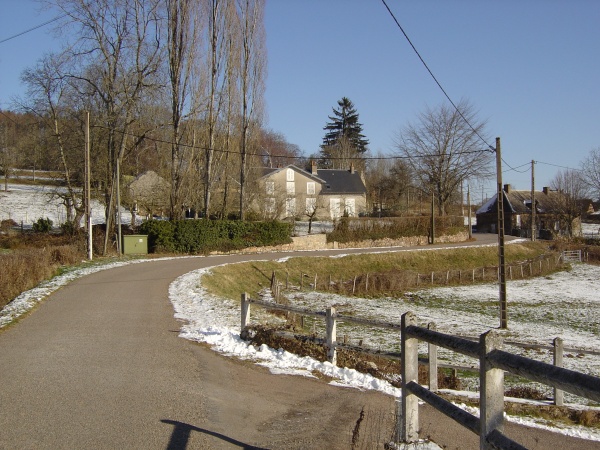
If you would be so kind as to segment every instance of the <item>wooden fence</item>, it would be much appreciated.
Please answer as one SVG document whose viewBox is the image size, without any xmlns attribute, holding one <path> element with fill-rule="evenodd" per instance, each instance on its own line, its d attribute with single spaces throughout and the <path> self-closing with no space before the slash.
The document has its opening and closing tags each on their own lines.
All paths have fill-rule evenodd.
<svg viewBox="0 0 600 450">
<path fill-rule="evenodd" d="M 370 292 L 392 292 L 435 285 L 444 285 L 489 282 L 498 281 L 498 266 L 491 266 L 465 270 L 434 271 L 427 273 L 421 273 L 409 271 L 358 274 L 352 277 L 338 277 L 327 274 L 311 274 L 302 272 L 292 276 L 287 272 L 282 276 L 272 271 L 271 288 L 275 298 L 279 298 L 282 289 L 289 289 L 292 284 L 300 290 L 318 290 L 334 292 L 344 295 L 368 294 Z M 508 280 L 521 279 L 545 274 L 557 268 L 563 259 L 562 255 L 546 255 L 533 261 L 528 261 L 521 263 L 506 266 L 506 276 Z"/>
<path fill-rule="evenodd" d="M 580 250 L 565 250 L 564 252 L 563 250 L 561 257 L 564 262 L 582 262 L 582 251 Z"/>
<path fill-rule="evenodd" d="M 416 316 L 410 312 L 402 315 L 401 324 L 373 320 L 337 314 L 333 306 L 325 311 L 316 311 L 250 299 L 245 292 L 241 297 L 241 331 L 245 329 L 250 321 L 251 304 L 268 309 L 321 318 L 326 321 L 326 336 L 323 342 L 327 349 L 328 360 L 335 365 L 337 348 L 349 348 L 337 342 L 337 322 L 347 322 L 372 327 L 401 331 L 401 359 L 402 398 L 397 407 L 397 422 L 396 439 L 398 443 L 418 442 L 418 397 L 479 436 L 481 449 L 524 449 L 520 445 L 503 435 L 504 389 L 504 373 L 508 372 L 554 388 L 554 404 L 563 405 L 563 391 L 600 402 L 600 378 L 563 368 L 563 342 L 559 337 L 553 341 L 554 365 L 544 363 L 500 350 L 502 343 L 501 337 L 493 330 L 481 335 L 478 342 L 436 331 L 435 324 L 429 324 L 427 328 L 417 326 Z M 437 377 L 439 366 L 437 356 L 437 347 L 442 347 L 479 360 L 480 386 L 480 418 L 472 415 L 434 393 L 438 390 Z M 428 347 L 429 389 L 418 384 L 418 364 L 423 362 L 418 359 L 418 340 L 428 342 Z M 352 350 L 363 351 L 355 346 Z M 387 354 L 378 353 L 381 357 Z"/>
</svg>

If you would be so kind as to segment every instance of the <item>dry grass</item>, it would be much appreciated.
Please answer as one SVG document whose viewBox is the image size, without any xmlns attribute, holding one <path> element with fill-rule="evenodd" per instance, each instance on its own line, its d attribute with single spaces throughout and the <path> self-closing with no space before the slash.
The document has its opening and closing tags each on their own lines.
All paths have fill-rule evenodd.
<svg viewBox="0 0 600 450">
<path fill-rule="evenodd" d="M 242 292 L 246 292 L 253 296 L 265 287 L 269 286 L 273 271 L 281 283 L 308 288 L 317 274 L 317 289 L 325 291 L 333 288 L 341 293 L 347 294 L 353 292 L 357 295 L 365 295 L 373 297 L 398 293 L 405 289 L 414 287 L 417 273 L 427 275 L 433 271 L 442 274 L 437 284 L 446 284 L 446 271 L 452 269 L 453 283 L 458 281 L 460 271 L 469 271 L 486 267 L 490 268 L 497 264 L 497 249 L 492 247 L 441 250 L 350 255 L 341 258 L 319 257 L 302 257 L 292 258 L 280 263 L 272 261 L 251 262 L 218 267 L 203 277 L 203 285 L 211 292 L 219 296 L 237 300 Z M 535 260 L 549 251 L 548 244 L 543 242 L 513 244 L 507 246 L 505 255 L 507 264 L 517 264 L 524 261 Z M 496 276 L 494 270 L 487 270 L 488 277 Z M 468 282 L 466 275 L 463 282 Z M 367 275 L 371 281 L 366 282 Z"/>
<path fill-rule="evenodd" d="M 85 255 L 85 249 L 84 244 L 71 236 L 40 235 L 32 233 L 27 234 L 5 235 L 0 236 L 0 248 L 4 249 L 0 256 L 0 309 L 21 293 L 36 286 L 41 282 L 52 277 L 63 267 L 79 263 Z"/>
</svg>

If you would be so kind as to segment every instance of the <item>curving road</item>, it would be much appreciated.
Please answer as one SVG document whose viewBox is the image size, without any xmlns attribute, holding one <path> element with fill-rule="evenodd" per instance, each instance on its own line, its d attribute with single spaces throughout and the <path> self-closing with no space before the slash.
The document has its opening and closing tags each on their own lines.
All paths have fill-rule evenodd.
<svg viewBox="0 0 600 450">
<path fill-rule="evenodd" d="M 0 332 L 0 449 L 237 449 L 241 448 L 298 449 L 351 449 L 352 431 L 363 407 L 365 412 L 357 448 L 380 448 L 390 437 L 394 400 L 382 394 L 331 386 L 322 380 L 276 375 L 252 364 L 220 356 L 204 346 L 178 338 L 179 323 L 173 318 L 173 310 L 168 298 L 168 286 L 178 276 L 201 267 L 258 258 L 254 255 L 229 256 L 155 261 L 102 271 L 74 281 L 53 294 L 26 318 Z M 457 427 L 451 421 L 424 407 L 422 415 L 422 435 L 449 449 L 478 448 L 478 437 Z M 543 431 L 510 426 L 507 433 L 531 448 L 600 448 L 600 443 L 577 440 Z M 280 258 L 286 254 L 261 254 L 259 259 Z"/>
</svg>

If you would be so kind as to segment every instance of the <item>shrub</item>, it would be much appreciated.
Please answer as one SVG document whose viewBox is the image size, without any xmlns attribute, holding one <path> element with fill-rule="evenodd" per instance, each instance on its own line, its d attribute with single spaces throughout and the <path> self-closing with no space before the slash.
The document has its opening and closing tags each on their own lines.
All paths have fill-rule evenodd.
<svg viewBox="0 0 600 450">
<path fill-rule="evenodd" d="M 174 229 L 174 225 L 171 221 L 153 220 L 143 222 L 140 226 L 139 233 L 148 235 L 148 239 L 149 251 L 153 252 L 158 251 L 171 252 L 175 252 Z"/>
<path fill-rule="evenodd" d="M 213 251 L 230 251 L 255 246 L 277 245 L 291 242 L 291 227 L 288 223 L 274 222 L 248 222 L 244 221 L 210 220 L 183 220 L 174 222 L 156 221 L 148 221 L 143 223 L 140 228 L 141 234 L 148 234 L 149 245 L 151 251 L 168 251 L 194 254 L 207 253 Z"/>
<path fill-rule="evenodd" d="M 409 217 L 377 219 L 371 218 L 353 218 L 343 217 L 335 223 L 333 231 L 327 235 L 328 242 L 336 241 L 339 242 L 349 242 L 370 239 L 374 240 L 387 238 L 392 239 L 396 239 L 404 237 L 421 236 L 430 236 L 431 218 L 427 216 L 418 216 L 416 217 Z M 455 216 L 446 216 L 444 217 L 436 217 L 435 222 L 435 235 L 442 234 L 450 235 L 458 233 L 464 229 L 463 218 Z"/>
<path fill-rule="evenodd" d="M 67 235 L 72 236 L 78 233 L 80 230 L 79 226 L 74 222 L 72 221 L 67 221 L 60 225 L 61 230 L 63 234 Z"/>
<path fill-rule="evenodd" d="M 18 225 L 14 220 L 10 219 L 5 219 L 0 222 L 0 230 L 5 231 L 7 231 L 14 227 L 17 227 Z"/>
<path fill-rule="evenodd" d="M 43 218 L 39 218 L 33 225 L 33 229 L 35 232 L 46 233 L 50 232 L 52 228 L 53 222 L 52 220 L 46 217 L 45 219 Z"/>
</svg>

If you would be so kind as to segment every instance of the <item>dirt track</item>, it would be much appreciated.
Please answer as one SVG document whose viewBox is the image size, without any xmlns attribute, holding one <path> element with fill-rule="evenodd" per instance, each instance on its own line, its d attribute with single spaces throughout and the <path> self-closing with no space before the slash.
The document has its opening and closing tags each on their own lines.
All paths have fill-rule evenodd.
<svg viewBox="0 0 600 450">
<path fill-rule="evenodd" d="M 0 449 L 40 448 L 182 449 L 261 448 L 284 449 L 350 449 L 352 431 L 363 407 L 365 411 L 358 448 L 379 448 L 390 437 L 394 399 L 378 393 L 332 387 L 322 380 L 272 375 L 263 368 L 217 355 L 206 347 L 178 338 L 179 323 L 174 319 L 167 293 L 170 282 L 178 276 L 198 268 L 257 257 L 248 255 L 157 261 L 98 272 L 73 282 L 52 295 L 32 314 L 0 333 Z M 423 408 L 422 433 L 446 448 L 478 448 L 478 437 L 460 429 L 450 421 Z M 542 431 L 516 431 L 509 427 L 508 433 L 530 448 L 600 448 L 600 444 L 574 440 Z M 260 255 L 263 259 L 284 255 Z"/>
</svg>

